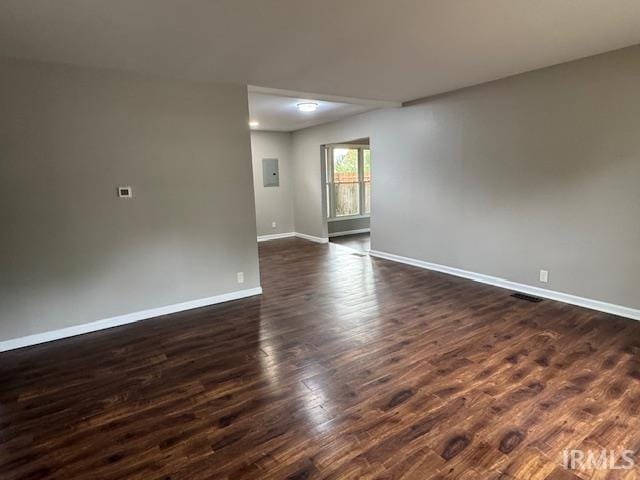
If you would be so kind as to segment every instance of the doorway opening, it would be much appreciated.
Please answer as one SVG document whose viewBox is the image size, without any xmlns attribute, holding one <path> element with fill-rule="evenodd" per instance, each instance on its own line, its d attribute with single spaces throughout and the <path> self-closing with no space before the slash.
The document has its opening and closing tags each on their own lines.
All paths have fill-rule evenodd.
<svg viewBox="0 0 640 480">
<path fill-rule="evenodd" d="M 356 140 L 324 146 L 324 169 L 323 173 L 325 205 L 325 215 L 330 242 L 360 251 L 368 251 L 370 247 L 371 187 L 371 152 L 369 138 L 364 138 Z"/>
</svg>

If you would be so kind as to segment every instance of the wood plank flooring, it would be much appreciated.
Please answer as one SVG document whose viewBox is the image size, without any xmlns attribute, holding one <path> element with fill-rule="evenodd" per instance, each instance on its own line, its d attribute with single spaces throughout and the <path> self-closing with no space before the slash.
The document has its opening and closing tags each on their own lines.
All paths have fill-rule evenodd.
<svg viewBox="0 0 640 480">
<path fill-rule="evenodd" d="M 333 237 L 329 239 L 331 243 L 333 243 L 345 246 L 351 248 L 355 250 L 367 252 L 370 250 L 370 233 L 363 233 L 359 234 L 355 234 Z"/>
<path fill-rule="evenodd" d="M 458 278 L 356 254 L 339 246 L 314 244 L 297 238 L 260 243 L 263 296 L 218 305 L 12 352 L 0 353 L 0 479 L 15 479 L 376 479 L 555 480 L 640 478 L 639 470 L 565 470 L 561 465 L 564 448 L 633 450 L 635 456 L 640 448 L 640 323 L 547 300 L 537 304 L 511 298 L 510 292 Z"/>
</svg>

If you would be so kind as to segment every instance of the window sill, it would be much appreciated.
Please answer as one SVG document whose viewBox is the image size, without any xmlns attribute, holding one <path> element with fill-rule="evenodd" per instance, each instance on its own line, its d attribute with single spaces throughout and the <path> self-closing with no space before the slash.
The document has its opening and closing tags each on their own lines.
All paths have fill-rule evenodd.
<svg viewBox="0 0 640 480">
<path fill-rule="evenodd" d="M 346 220 L 365 219 L 369 219 L 371 215 L 354 215 L 352 216 L 345 216 L 332 218 L 328 218 L 327 221 L 329 222 L 333 222 Z"/>
</svg>

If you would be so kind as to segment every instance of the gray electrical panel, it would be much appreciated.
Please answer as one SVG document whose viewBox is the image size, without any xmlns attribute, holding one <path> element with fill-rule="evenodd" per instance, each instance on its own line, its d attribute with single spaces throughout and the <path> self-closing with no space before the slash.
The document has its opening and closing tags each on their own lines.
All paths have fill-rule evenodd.
<svg viewBox="0 0 640 480">
<path fill-rule="evenodd" d="M 262 160 L 263 174 L 263 187 L 270 187 L 279 186 L 279 181 L 278 158 L 266 158 Z"/>
</svg>

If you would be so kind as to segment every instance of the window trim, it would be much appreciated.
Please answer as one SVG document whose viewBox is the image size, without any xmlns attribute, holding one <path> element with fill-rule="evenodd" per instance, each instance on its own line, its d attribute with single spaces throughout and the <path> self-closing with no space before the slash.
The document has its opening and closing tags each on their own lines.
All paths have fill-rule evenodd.
<svg viewBox="0 0 640 480">
<path fill-rule="evenodd" d="M 329 222 L 343 221 L 361 219 L 370 218 L 370 214 L 365 214 L 361 215 L 354 215 L 335 217 L 328 217 L 327 220 Z"/>
<path fill-rule="evenodd" d="M 364 150 L 370 150 L 370 145 L 354 144 L 333 144 L 326 147 L 325 168 L 326 179 L 325 186 L 328 195 L 327 202 L 327 221 L 335 221 L 362 218 L 370 218 L 371 213 L 364 213 L 365 201 L 364 161 Z M 334 148 L 345 148 L 357 150 L 358 162 L 358 181 L 356 182 L 359 186 L 359 210 L 357 214 L 351 215 L 337 216 L 335 209 L 334 155 Z"/>
</svg>

